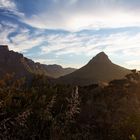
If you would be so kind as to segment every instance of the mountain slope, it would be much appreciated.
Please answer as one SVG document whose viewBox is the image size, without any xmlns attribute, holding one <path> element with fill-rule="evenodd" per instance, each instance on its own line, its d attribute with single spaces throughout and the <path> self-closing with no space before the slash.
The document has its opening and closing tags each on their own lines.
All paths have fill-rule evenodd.
<svg viewBox="0 0 140 140">
<path fill-rule="evenodd" d="M 129 69 L 124 68 L 112 63 L 109 59 L 107 55 L 103 52 L 102 52 L 97 55 L 91 60 L 90 60 L 88 64 L 81 68 L 70 74 L 59 78 L 57 82 L 70 84 L 83 85 L 87 85 L 100 82 L 108 82 L 114 79 L 118 79 L 122 78 L 131 71 L 127 70 Z"/>
<path fill-rule="evenodd" d="M 55 65 L 44 65 L 45 68 L 47 72 L 48 73 L 54 78 L 58 78 L 65 75 L 69 74 L 75 71 L 77 69 L 73 68 L 63 68 L 62 66 L 54 64 Z"/>
<path fill-rule="evenodd" d="M 36 63 L 33 61 L 25 57 L 21 54 L 13 51 L 9 51 L 8 46 L 6 45 L 0 45 L 0 77 L 7 73 L 15 73 L 15 75 L 17 78 L 22 77 L 26 77 L 30 78 L 32 75 L 33 74 L 41 74 L 45 75 L 49 77 L 57 78 L 66 74 L 68 74 L 74 71 L 76 69 L 68 68 L 65 69 L 58 65 L 46 65 L 38 63 Z"/>
</svg>

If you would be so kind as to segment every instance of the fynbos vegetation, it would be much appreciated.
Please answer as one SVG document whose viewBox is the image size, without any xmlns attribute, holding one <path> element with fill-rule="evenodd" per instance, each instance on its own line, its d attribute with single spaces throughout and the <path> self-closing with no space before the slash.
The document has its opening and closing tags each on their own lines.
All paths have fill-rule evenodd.
<svg viewBox="0 0 140 140">
<path fill-rule="evenodd" d="M 34 77 L 30 83 L 26 83 L 24 79 L 16 80 L 13 75 L 6 74 L 0 82 L 0 140 L 24 140 L 28 139 L 35 140 L 77 140 L 75 139 L 84 140 L 135 140 L 140 139 L 140 73 L 133 70 L 131 74 L 127 75 L 125 79 L 115 80 L 110 82 L 108 86 L 102 87 L 94 85 L 83 87 L 63 85 L 50 84 L 46 78 L 39 75 Z"/>
</svg>

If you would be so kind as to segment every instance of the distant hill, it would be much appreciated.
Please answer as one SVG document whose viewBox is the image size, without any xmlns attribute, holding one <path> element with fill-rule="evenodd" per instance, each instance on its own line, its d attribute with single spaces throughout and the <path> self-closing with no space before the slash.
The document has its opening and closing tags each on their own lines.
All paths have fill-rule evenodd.
<svg viewBox="0 0 140 140">
<path fill-rule="evenodd" d="M 93 59 L 89 61 L 90 62 L 81 68 L 72 73 L 65 76 L 60 77 L 57 81 L 58 83 L 62 83 L 78 85 L 88 85 L 100 82 L 108 82 L 112 80 L 117 79 L 123 78 L 126 74 L 130 73 L 130 70 L 127 69 L 112 63 L 110 59 L 108 57 L 104 52 L 100 52 L 102 53 L 97 54 Z"/>
<path fill-rule="evenodd" d="M 50 73 L 48 74 L 52 76 L 50 77 L 56 78 L 60 78 L 58 77 L 63 76 L 71 73 L 75 71 L 77 69 L 73 68 L 68 67 L 70 68 L 63 68 L 62 66 L 55 64 L 53 65 L 43 65 L 47 73 Z"/>
<path fill-rule="evenodd" d="M 13 51 L 10 51 L 7 45 L 0 45 L 0 77 L 7 73 L 15 73 L 15 75 L 17 78 L 22 77 L 26 77 L 30 78 L 32 75 L 33 74 L 42 74 L 48 76 L 48 77 L 57 78 L 64 75 L 68 74 L 76 70 L 72 68 L 64 68 L 59 65 L 46 65 L 38 63 L 36 63 L 30 59 L 27 58 L 23 56 L 24 55 Z"/>
</svg>

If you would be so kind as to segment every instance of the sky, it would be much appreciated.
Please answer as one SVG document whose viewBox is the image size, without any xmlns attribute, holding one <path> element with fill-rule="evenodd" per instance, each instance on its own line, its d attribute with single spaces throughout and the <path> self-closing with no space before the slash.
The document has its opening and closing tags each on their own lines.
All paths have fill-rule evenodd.
<svg viewBox="0 0 140 140">
<path fill-rule="evenodd" d="M 104 51 L 114 63 L 132 69 L 140 69 L 140 0 L 0 0 L 0 44 L 8 44 L 10 49 L 22 53 L 27 57 L 34 60 L 36 62 L 47 64 L 59 64 L 65 67 L 72 67 L 79 68 L 84 65 L 98 53 Z"/>
</svg>

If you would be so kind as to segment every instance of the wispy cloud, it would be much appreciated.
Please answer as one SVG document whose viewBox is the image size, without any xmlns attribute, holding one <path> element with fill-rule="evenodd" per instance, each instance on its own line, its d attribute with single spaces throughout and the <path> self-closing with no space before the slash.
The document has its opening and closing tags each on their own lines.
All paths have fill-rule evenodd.
<svg viewBox="0 0 140 140">
<path fill-rule="evenodd" d="M 128 27 L 135 26 L 140 26 L 140 18 L 138 13 L 138 9 L 135 9 L 136 5 L 135 5 L 131 3 L 136 3 L 138 4 L 139 2 L 135 0 L 132 2 L 133 1 L 117 0 L 106 0 L 108 1 L 102 0 L 86 0 L 88 1 L 82 0 L 68 0 L 70 1 L 64 0 L 55 0 L 51 1 L 48 2 L 52 3 L 48 6 L 50 6 L 47 11 L 45 9 L 37 14 L 32 15 L 32 16 L 27 18 L 26 16 L 23 21 L 30 25 L 39 28 L 59 29 L 72 30 L 79 30 L 91 28 L 93 29 L 106 28 Z"/>
<path fill-rule="evenodd" d="M 10 48 L 10 49 L 20 52 L 24 52 L 34 47 L 39 46 L 43 43 L 44 43 L 45 39 L 45 36 L 40 35 L 40 32 L 39 31 L 35 31 L 32 33 L 30 32 L 32 31 L 27 28 L 22 28 L 20 27 L 16 24 L 14 24 L 10 22 L 6 22 L 2 21 L 0 24 L 0 40 L 1 44 L 8 44 Z M 15 35 L 12 35 L 13 34 Z"/>
<path fill-rule="evenodd" d="M 10 44 L 11 48 L 12 49 L 13 49 L 20 52 L 24 52 L 28 50 L 37 46 L 39 46 L 44 43 L 45 39 L 44 36 L 39 36 L 32 34 L 29 33 L 31 32 L 25 29 L 18 33 L 19 34 L 15 36 L 10 38 L 11 42 Z"/>
<path fill-rule="evenodd" d="M 58 62 L 58 59 L 46 59 L 40 58 L 42 59 L 36 58 L 34 60 L 35 62 L 39 62 L 43 64 L 55 64 L 57 60 Z"/>
<path fill-rule="evenodd" d="M 1 13 L 2 13 L 7 16 L 17 16 L 19 19 L 20 21 L 20 17 L 22 20 L 25 16 L 24 13 L 19 11 L 15 2 L 16 1 L 8 0 L 0 0 L 0 7 Z"/>
<path fill-rule="evenodd" d="M 47 40 L 48 44 L 47 45 L 42 47 L 42 51 L 46 53 L 50 53 L 53 52 L 57 54 L 55 55 L 72 54 L 81 54 L 92 55 L 91 52 L 96 52 L 104 51 L 110 54 L 113 53 L 115 53 L 119 51 L 124 54 L 129 55 L 130 53 L 128 53 L 131 49 L 131 55 L 133 54 L 136 55 L 140 55 L 139 48 L 138 46 L 140 46 L 140 40 L 139 42 L 140 35 L 139 33 L 135 35 L 132 36 L 129 32 L 124 32 L 120 33 L 114 33 L 108 34 L 105 36 L 104 36 L 101 34 L 81 34 L 73 33 L 66 35 L 53 35 L 47 36 Z"/>
<path fill-rule="evenodd" d="M 0 8 L 11 9 L 16 9 L 16 7 L 15 3 L 11 0 L 0 0 Z"/>
<path fill-rule="evenodd" d="M 44 0 L 43 2 L 40 0 L 36 3 L 32 9 L 38 8 L 37 12 L 30 13 L 29 17 L 25 10 L 19 10 L 16 1 L 7 0 L 0 0 L 0 9 L 6 9 L 6 10 L 11 12 L 15 15 L 19 17 L 18 21 L 19 20 L 33 27 L 39 28 L 42 29 L 60 29 L 74 31 L 85 29 L 93 29 L 108 28 L 129 27 L 133 27 L 135 26 L 140 27 L 140 18 L 138 13 L 140 12 L 139 8 L 138 7 L 140 4 L 139 0 L 133 0 L 133 2 L 129 0 L 128 1 L 124 0 L 72 0 L 66 1 L 68 0 Z M 46 7 L 43 6 L 46 5 Z M 25 2 L 20 2 L 23 3 Z"/>
<path fill-rule="evenodd" d="M 15 24 L 10 23 L 6 22 L 5 23 L 4 21 L 0 23 L 0 40 L 1 44 L 5 44 L 9 43 L 9 41 L 8 36 L 12 33 L 16 31 L 17 27 L 17 25 Z"/>
</svg>

